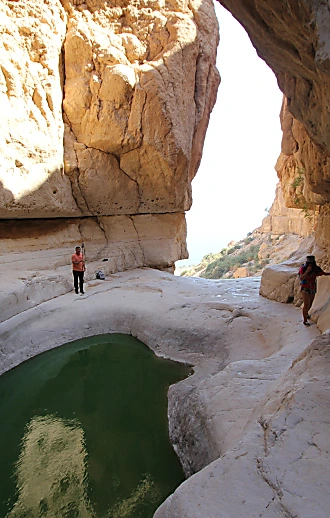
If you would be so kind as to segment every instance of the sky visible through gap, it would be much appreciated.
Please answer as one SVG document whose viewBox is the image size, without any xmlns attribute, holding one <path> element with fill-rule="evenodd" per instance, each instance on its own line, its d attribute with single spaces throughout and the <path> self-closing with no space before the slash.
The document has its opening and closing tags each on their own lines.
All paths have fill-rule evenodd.
<svg viewBox="0 0 330 518">
<path fill-rule="evenodd" d="M 199 263 L 204 255 L 218 252 L 233 240 L 240 240 L 260 225 L 274 199 L 277 176 L 274 168 L 279 155 L 282 135 L 279 116 L 281 107 L 282 95 L 278 87 L 275 75 L 265 62 L 259 58 L 243 27 L 216 1 L 215 7 L 220 27 L 220 41 L 217 57 L 217 65 L 221 78 L 216 104 L 212 112 L 206 136 L 201 164 L 192 185 L 193 203 L 191 210 L 186 213 L 187 225 L 187 243 L 190 259 L 176 262 L 176 267 Z"/>
</svg>

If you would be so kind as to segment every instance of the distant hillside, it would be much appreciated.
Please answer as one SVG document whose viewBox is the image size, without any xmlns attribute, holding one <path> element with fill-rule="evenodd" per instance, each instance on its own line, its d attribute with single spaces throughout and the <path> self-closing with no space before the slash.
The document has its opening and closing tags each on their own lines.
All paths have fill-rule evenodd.
<svg viewBox="0 0 330 518">
<path fill-rule="evenodd" d="M 199 277 L 211 279 L 226 279 L 253 276 L 260 276 L 264 268 L 268 265 L 277 264 L 286 260 L 295 252 L 304 238 L 296 234 L 274 234 L 262 232 L 261 229 L 257 229 L 238 242 L 233 241 L 229 243 L 227 248 L 223 248 L 219 253 L 205 255 L 199 264 L 179 268 L 177 272 L 180 276 Z"/>
<path fill-rule="evenodd" d="M 175 273 L 182 276 L 200 277 L 212 279 L 224 278 L 225 279 L 252 276 L 260 276 L 266 266 L 280 263 L 290 258 L 296 251 L 305 238 L 309 236 L 314 232 L 318 215 L 317 211 L 307 211 L 286 207 L 282 192 L 280 183 L 277 183 L 274 202 L 267 215 L 263 220 L 261 226 L 250 233 L 243 239 L 237 242 L 231 241 L 227 247 L 215 254 L 206 254 L 199 264 L 178 268 Z"/>
</svg>

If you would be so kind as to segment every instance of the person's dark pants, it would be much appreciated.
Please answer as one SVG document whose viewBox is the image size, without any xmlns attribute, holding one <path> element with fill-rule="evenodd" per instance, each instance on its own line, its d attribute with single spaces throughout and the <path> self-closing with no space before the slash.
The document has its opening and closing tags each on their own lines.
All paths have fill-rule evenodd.
<svg viewBox="0 0 330 518">
<path fill-rule="evenodd" d="M 80 292 L 83 293 L 84 293 L 83 287 L 84 279 L 84 272 L 82 271 L 74 271 L 73 269 L 74 286 L 75 292 L 78 293 L 78 282 L 79 284 Z"/>
</svg>

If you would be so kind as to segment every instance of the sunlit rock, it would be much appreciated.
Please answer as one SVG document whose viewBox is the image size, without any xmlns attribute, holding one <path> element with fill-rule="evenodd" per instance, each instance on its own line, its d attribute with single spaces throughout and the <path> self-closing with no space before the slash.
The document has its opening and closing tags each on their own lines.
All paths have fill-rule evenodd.
<svg viewBox="0 0 330 518">
<path fill-rule="evenodd" d="M 247 267 L 238 267 L 233 273 L 233 278 L 244 278 L 249 276 L 249 271 Z"/>
<path fill-rule="evenodd" d="M 34 2 L 2 2 L 0 6 L 1 41 L 0 88 L 1 122 L 0 137 L 0 218 L 8 218 L 53 217 L 60 214 L 71 216 L 80 214 L 71 191 L 69 178 L 63 173 L 63 126 L 62 103 L 62 78 L 63 66 L 61 50 L 65 39 L 67 16 L 59 0 L 51 3 L 38 0 Z"/>
<path fill-rule="evenodd" d="M 275 198 L 267 216 L 263 220 L 260 229 L 261 232 L 269 232 L 274 235 L 289 234 L 296 234 L 304 237 L 308 237 L 315 231 L 318 215 L 318 211 L 314 210 L 304 211 L 296 206 L 292 208 L 289 208 L 283 196 L 281 181 L 277 183 L 275 194 Z"/>
<path fill-rule="evenodd" d="M 0 217 L 8 219 L 109 216 L 145 214 L 183 214 L 191 205 L 191 181 L 198 168 L 210 113 L 215 101 L 219 78 L 215 65 L 216 50 L 218 41 L 218 27 L 212 1 L 184 3 L 144 2 L 140 5 L 123 3 L 114 7 L 100 0 L 78 1 L 33 2 L 29 0 L 23 3 L 9 3 L 1 6 L 3 30 L 1 39 L 3 47 L 0 77 L 0 91 L 3 120 L 0 136 L 1 165 L 0 182 Z M 170 250 L 163 249 L 164 261 L 168 267 L 176 260 L 186 257 L 185 237 L 182 233 L 181 253 L 173 258 Z"/>
</svg>

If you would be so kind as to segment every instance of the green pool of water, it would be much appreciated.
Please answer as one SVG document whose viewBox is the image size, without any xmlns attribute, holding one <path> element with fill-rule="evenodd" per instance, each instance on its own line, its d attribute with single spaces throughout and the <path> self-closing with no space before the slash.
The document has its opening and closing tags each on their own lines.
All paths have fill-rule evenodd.
<svg viewBox="0 0 330 518">
<path fill-rule="evenodd" d="M 189 374 L 189 368 L 174 362 L 158 358 L 142 343 L 130 336 L 113 334 L 93 337 L 76 341 L 33 358 L 0 377 L 0 516 L 8 518 L 33 518 L 40 517 L 55 518 L 150 518 L 160 504 L 184 479 L 182 469 L 169 441 L 167 418 L 167 388 Z"/>
</svg>

